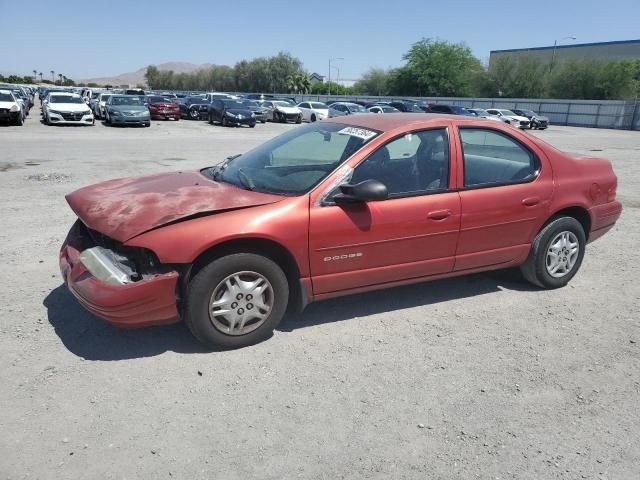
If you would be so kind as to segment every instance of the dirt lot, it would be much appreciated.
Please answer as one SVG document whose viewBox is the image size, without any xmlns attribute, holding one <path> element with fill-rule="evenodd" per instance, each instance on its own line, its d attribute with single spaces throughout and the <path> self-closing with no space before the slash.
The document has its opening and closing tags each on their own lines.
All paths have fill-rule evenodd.
<svg viewBox="0 0 640 480">
<path fill-rule="evenodd" d="M 81 186 L 109 178 L 210 165 L 295 126 L 259 125 L 254 129 L 226 129 L 201 122 L 153 123 L 151 128 L 47 127 L 38 122 L 36 107 L 24 127 L 0 127 L 0 262 L 3 280 L 0 295 L 0 477 L 39 479 L 360 479 L 557 479 L 637 479 L 640 471 L 640 257 L 640 132 L 555 127 L 537 134 L 561 149 L 607 157 L 613 161 L 625 210 L 616 230 L 589 246 L 581 271 L 568 287 L 554 291 L 537 291 L 510 274 L 495 273 L 401 288 L 312 304 L 299 320 L 285 322 L 268 342 L 242 350 L 210 353 L 201 349 L 182 324 L 134 331 L 118 331 L 84 311 L 61 285 L 56 252 L 74 218 L 63 195 Z"/>
</svg>

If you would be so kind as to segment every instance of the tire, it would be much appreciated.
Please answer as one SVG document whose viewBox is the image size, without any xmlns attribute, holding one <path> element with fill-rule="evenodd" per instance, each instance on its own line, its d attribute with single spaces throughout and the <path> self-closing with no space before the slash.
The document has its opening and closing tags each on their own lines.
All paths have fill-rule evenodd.
<svg viewBox="0 0 640 480">
<path fill-rule="evenodd" d="M 528 258 L 520 268 L 522 274 L 526 280 L 535 285 L 545 289 L 553 289 L 563 287 L 573 278 L 580 268 L 585 253 L 586 239 L 585 232 L 581 224 L 574 217 L 554 217 L 538 234 L 534 240 Z M 553 275 L 547 265 L 548 261 L 552 261 L 553 257 L 551 250 L 557 250 L 552 245 L 561 245 L 563 249 L 559 251 L 559 260 L 568 259 L 569 265 L 565 264 L 560 271 Z M 577 243 L 577 252 L 572 255 L 570 245 L 561 244 L 560 237 L 565 234 L 569 241 Z"/>
<path fill-rule="evenodd" d="M 23 126 L 24 122 L 24 119 L 22 115 L 19 115 L 15 122 L 16 125 L 19 126 Z"/>
<path fill-rule="evenodd" d="M 266 123 L 266 120 L 261 120 L 261 123 L 264 124 Z"/>
<path fill-rule="evenodd" d="M 239 348 L 255 344 L 269 338 L 286 312 L 289 293 L 289 286 L 285 274 L 275 262 L 263 256 L 247 253 L 239 253 L 218 258 L 200 270 L 187 285 L 184 314 L 185 322 L 192 333 L 201 343 L 210 348 Z M 211 316 L 210 310 L 214 295 L 224 302 L 219 308 L 226 304 L 232 309 L 245 312 L 250 308 L 265 315 L 262 320 L 249 317 L 245 328 L 249 330 L 246 334 L 236 328 L 240 326 L 234 310 L 231 310 L 235 323 L 235 334 L 228 333 L 232 323 L 221 315 Z M 248 297 L 238 298 L 228 294 L 233 291 L 229 286 L 238 291 L 239 284 L 234 280 L 239 275 L 240 280 L 250 281 L 254 278 L 260 277 L 268 283 L 258 284 L 264 288 L 259 301 L 264 305 L 271 303 L 271 309 L 264 309 L 250 303 L 253 299 Z M 228 296 L 228 301 L 223 300 Z"/>
<path fill-rule="evenodd" d="M 221 126 L 226 127 L 227 125 L 227 121 L 225 116 L 223 114 L 220 122 Z"/>
<path fill-rule="evenodd" d="M 208 123 L 211 125 L 213 125 L 214 121 L 213 123 L 213 117 L 211 113 L 209 113 L 208 119 Z"/>
<path fill-rule="evenodd" d="M 252 124 L 250 124 L 250 128 L 255 128 L 256 124 L 254 123 Z"/>
<path fill-rule="evenodd" d="M 191 108 L 189 111 L 189 115 L 190 119 L 195 120 L 199 120 L 200 116 L 200 113 L 198 109 L 196 108 Z"/>
<path fill-rule="evenodd" d="M 151 126 L 151 122 L 148 122 L 144 124 L 144 127 L 149 128 Z"/>
<path fill-rule="evenodd" d="M 301 124 L 302 122 L 302 117 L 300 114 L 297 118 L 295 123 L 297 124 Z"/>
<path fill-rule="evenodd" d="M 111 125 L 111 118 L 109 114 L 107 113 L 105 113 L 105 121 L 107 125 Z"/>
<path fill-rule="evenodd" d="M 312 122 L 315 122 L 317 119 L 315 114 L 312 114 L 310 118 L 311 123 Z"/>
</svg>

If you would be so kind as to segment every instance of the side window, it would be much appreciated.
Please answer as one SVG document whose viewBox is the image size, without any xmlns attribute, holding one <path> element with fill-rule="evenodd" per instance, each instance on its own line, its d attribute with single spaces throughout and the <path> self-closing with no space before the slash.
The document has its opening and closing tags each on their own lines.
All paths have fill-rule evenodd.
<svg viewBox="0 0 640 480">
<path fill-rule="evenodd" d="M 395 139 L 380 147 L 359 165 L 355 168 L 351 182 L 356 183 L 369 179 L 377 180 L 386 185 L 390 196 L 398 197 L 446 190 L 448 186 L 449 174 L 449 139 L 446 129 L 435 129 L 409 133 Z"/>
<path fill-rule="evenodd" d="M 494 130 L 470 128 L 460 128 L 460 135 L 464 159 L 464 181 L 465 187 L 518 183 L 534 179 L 538 169 L 538 161 L 534 154 L 513 138 L 503 133 Z"/>
<path fill-rule="evenodd" d="M 309 106 L 307 103 L 301 103 L 300 106 L 302 108 L 307 108 L 308 110 Z"/>
</svg>

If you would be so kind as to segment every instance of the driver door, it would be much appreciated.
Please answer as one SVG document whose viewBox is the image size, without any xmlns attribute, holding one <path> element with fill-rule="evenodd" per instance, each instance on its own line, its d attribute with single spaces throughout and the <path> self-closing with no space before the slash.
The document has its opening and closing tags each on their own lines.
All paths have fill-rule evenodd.
<svg viewBox="0 0 640 480">
<path fill-rule="evenodd" d="M 324 294 L 426 277 L 451 272 L 453 268 L 456 244 L 459 233 L 461 216 L 460 197 L 453 187 L 454 179 L 450 153 L 454 147 L 449 137 L 447 127 L 412 132 L 395 138 L 378 148 L 354 169 L 351 184 L 368 179 L 378 180 L 387 186 L 390 198 L 382 201 L 337 205 L 331 201 L 331 192 L 323 200 L 310 205 L 309 255 L 314 294 Z"/>
</svg>

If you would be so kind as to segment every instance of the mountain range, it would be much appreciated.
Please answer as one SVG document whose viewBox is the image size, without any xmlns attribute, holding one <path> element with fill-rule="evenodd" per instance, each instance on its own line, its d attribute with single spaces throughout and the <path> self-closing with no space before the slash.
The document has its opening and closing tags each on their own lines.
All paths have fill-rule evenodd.
<svg viewBox="0 0 640 480">
<path fill-rule="evenodd" d="M 145 76 L 146 66 L 134 72 L 130 72 L 108 77 L 101 77 L 82 79 L 73 79 L 78 83 L 95 83 L 101 85 L 142 85 L 146 83 Z M 172 70 L 176 73 L 191 73 L 197 70 L 203 69 L 213 66 L 209 63 L 201 64 L 195 64 L 187 62 L 168 62 L 155 65 L 159 70 Z"/>
</svg>

